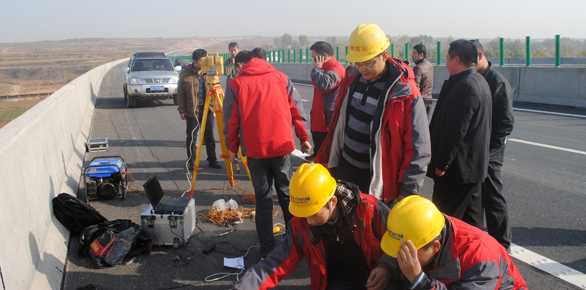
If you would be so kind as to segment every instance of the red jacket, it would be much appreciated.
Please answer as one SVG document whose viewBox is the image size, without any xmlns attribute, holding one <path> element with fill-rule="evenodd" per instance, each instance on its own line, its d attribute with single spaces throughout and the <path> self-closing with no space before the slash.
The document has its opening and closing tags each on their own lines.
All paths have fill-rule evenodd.
<svg viewBox="0 0 586 290">
<path fill-rule="evenodd" d="M 322 68 L 316 67 L 311 70 L 311 77 L 314 88 L 314 94 L 311 113 L 311 132 L 327 132 L 334 110 L 340 84 L 345 75 L 345 69 L 339 61 L 338 61 L 333 57 L 322 64 Z"/>
<path fill-rule="evenodd" d="M 391 76 L 386 85 L 388 89 L 385 96 L 379 98 L 378 109 L 371 124 L 371 175 L 370 194 L 382 200 L 387 204 L 396 199 L 399 193 L 405 196 L 416 194 L 421 190 L 431 155 L 431 149 L 427 116 L 423 101 L 414 80 L 414 74 L 411 68 L 398 59 L 388 58 L 387 63 Z M 323 164 L 327 168 L 334 168 L 338 166 L 341 155 L 343 149 L 348 107 L 350 103 L 348 95 L 352 92 L 361 75 L 354 66 L 349 66 L 346 70 L 346 76 L 341 83 L 334 115 L 330 124 L 327 137 L 320 149 L 314 162 Z"/>
<path fill-rule="evenodd" d="M 327 285 L 326 259 L 323 239 L 318 243 L 314 243 L 314 237 L 311 233 L 311 227 L 304 218 L 293 217 L 285 237 L 268 257 L 249 269 L 239 282 L 232 289 L 269 289 L 274 287 L 294 270 L 300 261 L 304 258 L 309 266 L 312 290 L 325 290 Z M 388 268 L 393 259 L 389 256 L 384 254 L 380 246 L 380 241 L 386 230 L 387 219 L 390 209 L 371 195 L 361 194 L 353 215 L 350 216 L 350 220 L 356 227 L 353 233 L 353 237 L 362 250 L 371 269 L 378 267 Z"/>
<path fill-rule="evenodd" d="M 242 155 L 255 158 L 271 158 L 290 154 L 295 148 L 292 126 L 294 126 L 296 135 L 301 142 L 309 141 L 305 125 L 307 121 L 304 113 L 301 97 L 288 77 L 260 58 L 254 58 L 239 70 L 239 75 L 231 81 L 227 88 L 223 104 L 224 113 L 223 117 L 227 148 L 232 152 L 236 153 L 241 145 Z"/>
<path fill-rule="evenodd" d="M 448 289 L 477 290 L 516 289 L 527 289 L 525 281 L 518 271 L 506 249 L 488 234 L 464 222 L 452 217 L 446 216 L 446 228 L 441 242 L 442 246 L 430 271 L 426 271 L 415 281 L 412 289 L 418 290 L 429 289 L 439 290 Z M 397 264 L 393 269 L 399 269 Z"/>
</svg>

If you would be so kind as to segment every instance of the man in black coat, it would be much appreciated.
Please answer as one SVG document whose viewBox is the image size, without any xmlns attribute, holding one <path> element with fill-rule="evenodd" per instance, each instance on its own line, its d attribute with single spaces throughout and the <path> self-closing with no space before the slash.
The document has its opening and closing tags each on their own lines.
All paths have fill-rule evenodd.
<svg viewBox="0 0 586 290">
<path fill-rule="evenodd" d="M 460 219 L 478 228 L 482 227 L 481 183 L 486 179 L 489 155 L 489 145 L 491 130 L 492 105 L 490 88 L 484 78 L 477 72 L 475 67 L 478 61 L 478 53 L 474 44 L 466 40 L 457 40 L 449 44 L 446 66 L 450 74 L 449 79 L 443 84 L 430 125 L 430 129 L 432 156 L 427 175 L 434 179 L 434 186 L 432 200 L 443 213 Z"/>
<path fill-rule="evenodd" d="M 492 126 L 491 131 L 488 176 L 481 186 L 482 198 L 482 206 L 485 210 L 487 229 L 488 233 L 492 236 L 508 250 L 512 240 L 512 235 L 509 220 L 508 208 L 503 191 L 503 184 L 501 178 L 501 174 L 504 158 L 504 154 L 506 139 L 511 133 L 514 125 L 513 108 L 513 90 L 506 78 L 491 67 L 491 63 L 486 58 L 482 45 L 478 41 L 474 40 L 471 42 L 476 46 L 479 55 L 478 60 L 477 71 L 484 77 L 488 84 L 491 91 L 492 99 Z"/>
</svg>

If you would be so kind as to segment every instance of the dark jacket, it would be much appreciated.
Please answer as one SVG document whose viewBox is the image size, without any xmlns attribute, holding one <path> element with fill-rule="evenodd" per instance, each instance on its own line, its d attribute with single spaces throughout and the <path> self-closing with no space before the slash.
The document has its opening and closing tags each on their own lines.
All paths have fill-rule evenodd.
<svg viewBox="0 0 586 290">
<path fill-rule="evenodd" d="M 239 73 L 235 64 L 232 58 L 228 58 L 224 63 L 224 74 L 226 77 L 226 88 L 229 84 L 238 74 Z"/>
<path fill-rule="evenodd" d="M 478 74 L 475 68 L 471 68 L 452 76 L 443 84 L 430 125 L 430 130 L 432 157 L 426 174 L 435 180 L 450 183 L 462 184 L 475 183 L 481 183 L 486 179 L 489 155 L 489 144 L 491 128 L 492 102 L 489 86 L 482 76 Z M 446 172 L 444 176 L 436 176 L 436 168 Z"/>
<path fill-rule="evenodd" d="M 254 58 L 243 66 L 238 76 L 228 85 L 223 103 L 224 113 L 223 117 L 225 142 L 231 152 L 237 152 L 240 145 L 242 150 L 242 155 L 257 158 L 271 158 L 290 154 L 295 148 L 295 142 L 292 127 L 295 127 L 295 134 L 301 142 L 309 141 L 306 129 L 307 118 L 304 113 L 301 97 L 288 77 L 277 70 L 267 62 L 259 58 Z"/>
<path fill-rule="evenodd" d="M 305 218 L 293 217 L 288 227 L 285 237 L 268 257 L 249 269 L 239 282 L 232 289 L 269 289 L 274 287 L 283 279 L 293 272 L 297 265 L 305 258 L 309 268 L 311 281 L 311 290 L 323 290 L 327 288 L 326 254 L 323 239 L 316 238 L 312 230 L 312 226 L 308 224 Z M 349 238 L 353 238 L 362 250 L 368 265 L 371 269 L 378 267 L 389 269 L 392 258 L 383 252 L 379 243 L 386 231 L 387 220 L 390 210 L 386 205 L 372 196 L 360 193 L 358 188 L 352 189 L 353 201 L 343 205 L 339 201 L 338 206 L 346 212 L 354 229 Z M 338 195 L 339 200 L 346 199 Z"/>
<path fill-rule="evenodd" d="M 199 78 L 202 77 L 198 73 L 192 66 L 182 71 L 180 75 L 178 83 L 177 92 L 178 110 L 180 114 L 186 114 L 190 118 L 196 118 L 197 114 L 198 114 L 199 100 L 198 96 L 197 96 L 199 84 Z M 206 93 L 207 89 L 204 87 L 204 96 Z"/>
<path fill-rule="evenodd" d="M 374 195 L 388 204 L 400 194 L 404 196 L 419 194 L 422 187 L 425 175 L 430 158 L 430 144 L 427 117 L 423 101 L 415 84 L 412 69 L 401 61 L 393 58 L 387 58 L 387 65 L 391 75 L 383 91 L 384 96 L 380 97 L 377 104 L 378 108 L 371 124 L 371 170 L 372 176 L 369 194 Z M 353 66 L 349 66 L 346 70 L 346 76 L 340 86 L 335 112 L 329 127 L 328 134 L 318 153 L 314 162 L 322 164 L 327 168 L 333 168 L 338 166 L 344 145 L 344 139 L 351 95 L 361 76 L 360 72 Z"/>
<path fill-rule="evenodd" d="M 462 290 L 496 290 L 500 289 L 515 290 L 527 289 L 526 283 L 513 262 L 506 249 L 488 234 L 464 222 L 452 217 L 444 216 L 446 222 L 441 241 L 441 247 L 434 261 L 423 269 L 423 274 L 411 285 L 407 279 L 403 278 L 410 287 L 405 289 L 424 290 L 432 289 L 437 290 L 455 289 Z M 392 276 L 397 277 L 399 267 L 394 258 L 392 270 L 396 271 Z"/>
<path fill-rule="evenodd" d="M 331 59 L 323 63 L 322 68 L 316 67 L 311 70 L 311 79 L 314 86 L 314 94 L 311 113 L 311 132 L 327 132 L 329 124 L 332 118 L 341 81 L 345 75 L 345 69 L 339 61 L 338 62 L 333 56 Z"/>
<path fill-rule="evenodd" d="M 490 142 L 490 149 L 497 149 L 506 143 L 506 137 L 511 134 L 514 125 L 513 106 L 513 90 L 506 78 L 491 67 L 491 63 L 489 61 L 489 67 L 482 75 L 489 85 L 492 95 L 492 126 Z"/>
<path fill-rule="evenodd" d="M 432 99 L 432 95 L 434 80 L 434 70 L 433 65 L 429 62 L 427 58 L 425 58 L 420 60 L 415 63 L 417 65 L 413 69 L 415 76 L 415 82 L 421 93 L 421 96 L 425 99 Z"/>
</svg>

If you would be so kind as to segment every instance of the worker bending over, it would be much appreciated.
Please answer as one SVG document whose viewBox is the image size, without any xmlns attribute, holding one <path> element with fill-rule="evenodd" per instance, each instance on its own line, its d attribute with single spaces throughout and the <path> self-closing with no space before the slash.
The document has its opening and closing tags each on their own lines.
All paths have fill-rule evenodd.
<svg viewBox="0 0 586 290">
<path fill-rule="evenodd" d="M 393 267 L 392 279 L 404 282 L 390 285 L 397 286 L 390 289 L 473 289 L 477 290 L 490 289 L 527 289 L 525 282 L 518 271 L 507 251 L 499 242 L 485 232 L 458 219 L 442 214 L 432 202 L 420 196 L 408 196 L 392 208 L 388 218 L 387 231 L 381 242 L 382 249 L 389 255 L 396 258 L 397 266 Z"/>
<path fill-rule="evenodd" d="M 303 164 L 294 174 L 290 183 L 290 201 L 289 210 L 293 216 L 284 238 L 266 258 L 248 270 L 241 280 L 232 289 L 269 289 L 275 286 L 292 272 L 304 257 L 309 265 L 311 280 L 311 289 L 317 290 L 334 289 L 385 289 L 390 279 L 388 271 L 392 258 L 382 252 L 380 241 L 386 230 L 386 218 L 390 210 L 386 205 L 373 196 L 361 193 L 356 185 L 341 181 L 337 182 L 321 164 Z"/>
</svg>

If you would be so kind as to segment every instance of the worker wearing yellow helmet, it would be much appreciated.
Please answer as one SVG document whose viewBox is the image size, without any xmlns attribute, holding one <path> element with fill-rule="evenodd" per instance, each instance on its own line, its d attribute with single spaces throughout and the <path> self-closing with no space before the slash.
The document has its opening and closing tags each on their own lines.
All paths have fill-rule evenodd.
<svg viewBox="0 0 586 290">
<path fill-rule="evenodd" d="M 250 268 L 233 289 L 269 289 L 275 287 L 279 281 L 288 276 L 303 258 L 307 261 L 311 277 L 311 289 L 317 290 L 334 289 L 385 289 L 390 279 L 389 268 L 392 258 L 382 252 L 380 242 L 386 230 L 386 219 L 390 210 L 386 205 L 372 196 L 360 192 L 356 185 L 342 181 L 336 181 L 324 166 L 317 164 L 303 164 L 293 175 L 290 182 L 290 198 L 289 211 L 294 216 L 287 228 L 287 233 L 284 238 L 270 254 L 256 265 Z"/>
<path fill-rule="evenodd" d="M 396 270 L 391 275 L 393 280 L 404 280 L 399 285 L 405 285 L 393 289 L 475 289 L 479 290 L 500 289 L 527 289 L 525 282 L 515 266 L 507 251 L 501 244 L 488 234 L 458 219 L 442 214 L 432 202 L 422 197 L 416 196 L 409 196 L 394 206 L 387 220 L 387 231 L 381 242 L 382 249 L 389 255 L 396 259 L 397 266 L 391 268 Z"/>
<path fill-rule="evenodd" d="M 394 201 L 420 192 L 430 159 L 431 153 L 427 115 L 422 97 L 415 83 L 413 70 L 399 59 L 389 57 L 389 40 L 376 24 L 359 25 L 351 34 L 346 60 L 353 64 L 346 69 L 346 77 L 340 86 L 335 110 L 329 128 L 329 133 L 318 153 L 314 162 L 322 164 L 330 169 L 337 168 L 335 178 L 345 180 L 357 184 L 362 192 L 373 195 L 389 205 Z"/>
</svg>

